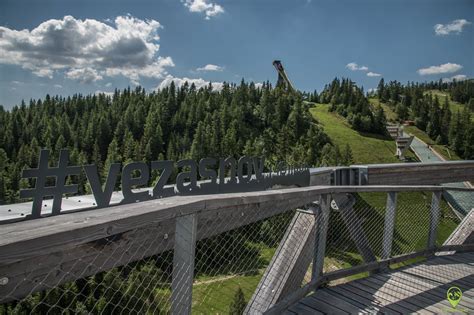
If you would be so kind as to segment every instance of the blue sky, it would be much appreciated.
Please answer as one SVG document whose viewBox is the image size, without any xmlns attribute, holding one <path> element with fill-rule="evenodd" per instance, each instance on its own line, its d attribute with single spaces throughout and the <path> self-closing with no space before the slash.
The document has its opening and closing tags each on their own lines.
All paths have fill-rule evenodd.
<svg viewBox="0 0 474 315">
<path fill-rule="evenodd" d="M 0 7 L 0 103 L 8 108 L 24 99 L 44 97 L 45 93 L 65 95 L 79 93 L 111 92 L 115 87 L 122 88 L 139 84 L 150 90 L 174 81 L 178 84 L 188 79 L 200 84 L 212 81 L 218 89 L 220 81 L 239 82 L 242 77 L 257 82 L 276 81 L 276 73 L 271 64 L 273 59 L 281 59 L 295 87 L 305 91 L 320 90 L 335 77 L 349 77 L 368 90 L 376 87 L 379 80 L 420 81 L 457 78 L 461 79 L 474 77 L 474 1 L 466 0 L 385 0 L 339 1 L 297 0 L 286 1 L 254 0 L 129 0 L 82 1 L 50 0 L 2 0 Z"/>
</svg>

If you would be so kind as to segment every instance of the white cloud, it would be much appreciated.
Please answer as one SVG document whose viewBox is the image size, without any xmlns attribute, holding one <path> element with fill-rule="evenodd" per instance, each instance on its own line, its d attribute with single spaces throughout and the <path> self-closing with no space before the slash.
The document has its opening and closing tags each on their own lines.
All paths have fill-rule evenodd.
<svg viewBox="0 0 474 315">
<path fill-rule="evenodd" d="M 40 24 L 32 30 L 17 30 L 4 27 L 0 27 L 0 63 L 17 65 L 29 70 L 38 76 L 51 78 L 55 75 L 64 73 L 68 78 L 88 82 L 102 79 L 103 77 L 124 76 L 133 81 L 138 81 L 140 77 L 156 78 L 160 79 L 167 75 L 166 68 L 175 66 L 171 58 L 157 55 L 160 48 L 158 30 L 163 26 L 156 20 L 143 20 L 129 16 L 117 16 L 114 21 L 108 24 L 94 19 L 76 19 L 71 16 L 66 16 L 62 19 L 50 19 Z"/>
<path fill-rule="evenodd" d="M 59 89 L 63 88 L 63 86 L 59 84 L 54 84 L 54 87 Z"/>
<path fill-rule="evenodd" d="M 221 5 L 214 3 L 208 1 L 210 0 L 182 0 L 182 1 L 187 8 L 188 8 L 190 12 L 203 13 L 205 14 L 205 19 L 208 20 L 212 17 L 216 16 L 222 13 L 224 13 L 224 9 Z"/>
<path fill-rule="evenodd" d="M 422 68 L 416 71 L 421 75 L 432 75 L 437 74 L 452 73 L 458 71 L 463 68 L 461 65 L 453 63 L 447 63 L 437 66 L 431 66 L 427 68 Z"/>
<path fill-rule="evenodd" d="M 360 66 L 356 63 L 355 62 L 351 62 L 346 65 L 346 69 L 347 68 L 352 71 L 368 71 L 368 67 L 366 66 Z"/>
<path fill-rule="evenodd" d="M 200 71 L 223 71 L 224 69 L 225 68 L 217 65 L 209 64 L 208 64 L 203 67 L 200 67 L 195 70 Z"/>
<path fill-rule="evenodd" d="M 456 75 L 449 78 L 443 78 L 442 81 L 445 82 L 451 82 L 455 80 L 458 81 L 463 81 L 469 78 L 465 75 L 461 74 L 458 75 Z"/>
<path fill-rule="evenodd" d="M 69 79 L 77 80 L 82 82 L 85 83 L 89 83 L 93 81 L 103 80 L 101 79 L 103 78 L 95 69 L 89 68 L 79 68 L 77 69 L 72 69 L 65 73 L 65 76 Z"/>
<path fill-rule="evenodd" d="M 53 77 L 53 70 L 45 68 L 39 68 L 37 69 L 32 71 L 34 74 L 40 77 L 46 77 L 50 79 L 54 78 Z M 24 68 L 28 68 L 28 66 L 23 66 Z"/>
<path fill-rule="evenodd" d="M 112 85 L 111 81 L 110 83 L 109 81 L 108 83 L 104 85 L 107 87 L 111 87 Z"/>
<path fill-rule="evenodd" d="M 367 76 L 372 77 L 380 77 L 381 75 L 381 74 L 373 72 L 369 72 L 368 71 Z"/>
<path fill-rule="evenodd" d="M 448 24 L 435 24 L 434 28 L 436 35 L 448 35 L 452 33 L 456 33 L 457 34 L 461 33 L 464 27 L 472 23 L 464 19 L 457 19 Z"/>
<path fill-rule="evenodd" d="M 377 88 L 369 88 L 368 91 L 368 93 L 373 93 L 377 92 Z"/>
<path fill-rule="evenodd" d="M 159 85 L 156 89 L 162 89 L 169 86 L 173 81 L 176 86 L 182 86 L 187 81 L 190 86 L 193 82 L 197 89 L 208 86 L 210 82 L 205 80 L 201 78 L 186 78 L 188 77 L 180 78 L 174 77 L 170 75 L 168 75 Z M 214 90 L 221 90 L 223 86 L 223 82 L 211 82 L 212 86 Z"/>
</svg>

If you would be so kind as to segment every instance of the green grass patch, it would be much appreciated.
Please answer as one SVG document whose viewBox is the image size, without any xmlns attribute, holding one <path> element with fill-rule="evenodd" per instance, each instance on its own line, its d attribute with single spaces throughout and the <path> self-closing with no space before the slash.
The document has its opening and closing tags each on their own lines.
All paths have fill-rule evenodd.
<svg viewBox="0 0 474 315">
<path fill-rule="evenodd" d="M 319 104 L 315 107 L 310 109 L 311 114 L 322 126 L 333 142 L 343 148 L 348 144 L 353 152 L 354 164 L 383 163 L 395 163 L 400 162 L 395 155 L 395 143 L 391 138 L 382 136 L 377 134 L 361 133 L 353 130 L 344 118 L 334 113 L 328 111 L 330 105 L 324 104 Z"/>
<path fill-rule="evenodd" d="M 239 287 L 242 289 L 246 302 L 249 301 L 258 284 L 263 273 L 255 273 L 257 274 L 232 276 L 231 278 L 225 277 L 221 277 L 212 282 L 204 282 L 193 285 L 193 303 L 192 310 L 193 314 L 228 314 L 230 305 Z"/>
</svg>

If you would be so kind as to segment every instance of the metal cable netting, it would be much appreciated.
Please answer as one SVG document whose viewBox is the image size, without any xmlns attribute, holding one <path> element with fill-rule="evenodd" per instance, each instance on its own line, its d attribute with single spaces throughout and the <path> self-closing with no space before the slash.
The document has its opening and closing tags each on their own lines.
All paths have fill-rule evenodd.
<svg viewBox="0 0 474 315">
<path fill-rule="evenodd" d="M 186 274 L 189 270 L 173 270 L 175 237 L 175 219 L 156 223 L 152 222 L 145 228 L 139 228 L 81 245 L 83 250 L 67 250 L 61 253 L 51 253 L 33 261 L 22 261 L 27 274 L 10 274 L 8 278 L 22 277 L 5 298 L 10 301 L 0 305 L 0 314 L 169 314 L 175 299 L 184 299 L 184 296 L 172 296 L 173 274 Z M 285 211 L 267 217 L 268 209 L 250 211 L 245 206 L 236 211 L 203 212 L 198 215 L 192 284 L 192 312 L 196 314 L 240 314 L 246 312 L 262 312 L 311 280 L 318 222 L 316 210 L 321 203 L 307 206 L 303 209 Z M 384 229 L 387 222 L 387 193 L 333 194 L 329 215 L 323 273 L 357 266 L 367 261 L 381 260 L 384 255 Z M 430 232 L 432 192 L 428 192 L 398 193 L 393 221 L 393 239 L 391 243 L 389 257 L 426 249 Z M 436 229 L 436 245 L 442 245 L 460 222 L 460 211 L 447 196 L 440 202 L 439 223 Z M 474 193 L 462 192 L 463 204 L 474 207 Z M 331 282 L 330 286 L 369 275 L 365 273 Z M 366 280 L 369 290 L 384 279 L 380 277 Z M 402 286 L 401 291 L 416 291 L 416 282 L 412 287 Z M 51 269 L 43 262 L 55 260 L 55 267 Z M 193 268 L 183 264 L 182 269 Z M 396 295 L 396 291 L 387 294 Z"/>
</svg>

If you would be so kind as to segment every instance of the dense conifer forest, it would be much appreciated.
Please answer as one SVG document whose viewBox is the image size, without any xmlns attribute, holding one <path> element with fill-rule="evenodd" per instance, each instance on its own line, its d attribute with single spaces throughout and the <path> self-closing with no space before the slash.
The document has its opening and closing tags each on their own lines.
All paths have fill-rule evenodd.
<svg viewBox="0 0 474 315">
<path fill-rule="evenodd" d="M 71 164 L 80 165 L 96 163 L 104 174 L 112 162 L 147 161 L 167 159 L 175 161 L 186 158 L 199 159 L 205 157 L 221 157 L 249 155 L 264 156 L 270 167 L 281 160 L 291 164 L 317 165 L 324 163 L 349 164 L 338 148 L 330 145 L 330 139 L 310 116 L 307 104 L 300 93 L 288 93 L 280 89 L 275 89 L 268 83 L 257 89 L 255 84 L 242 81 L 240 85 L 224 85 L 221 91 L 213 91 L 211 86 L 199 89 L 186 84 L 179 88 L 172 84 L 167 88 L 147 94 L 143 88 L 116 90 L 112 97 L 104 94 L 92 95 L 75 95 L 70 97 L 48 96 L 40 100 L 32 100 L 27 104 L 23 103 L 9 111 L 0 108 L 0 203 L 19 202 L 18 191 L 30 183 L 20 180 L 22 168 L 36 167 L 40 147 L 52 150 L 53 163 L 61 148 L 70 148 Z M 89 192 L 84 175 L 78 177 L 80 195 Z M 151 182 L 155 181 L 158 174 L 153 174 Z"/>
</svg>

